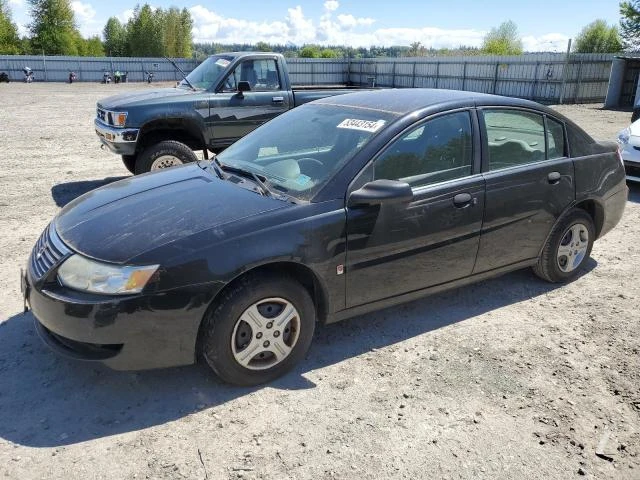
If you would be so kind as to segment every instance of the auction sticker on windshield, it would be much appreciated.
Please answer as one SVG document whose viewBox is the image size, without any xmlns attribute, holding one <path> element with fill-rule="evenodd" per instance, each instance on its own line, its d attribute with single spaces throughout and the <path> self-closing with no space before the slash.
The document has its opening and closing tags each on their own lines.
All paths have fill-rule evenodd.
<svg viewBox="0 0 640 480">
<path fill-rule="evenodd" d="M 375 132 L 384 126 L 386 120 L 379 120 L 375 121 L 358 119 L 344 119 L 336 128 L 352 129 L 370 132 Z"/>
<path fill-rule="evenodd" d="M 230 61 L 222 58 L 219 59 L 214 63 L 222 67 L 226 67 L 229 65 Z"/>
</svg>

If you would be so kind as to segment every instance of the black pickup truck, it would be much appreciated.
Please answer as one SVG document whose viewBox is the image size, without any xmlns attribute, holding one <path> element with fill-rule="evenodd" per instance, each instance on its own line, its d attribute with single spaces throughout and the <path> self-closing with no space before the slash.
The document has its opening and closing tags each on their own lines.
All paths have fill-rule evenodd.
<svg viewBox="0 0 640 480">
<path fill-rule="evenodd" d="M 95 129 L 102 143 L 115 153 L 121 155 L 126 169 L 137 174 L 197 160 L 194 150 L 203 151 L 204 157 L 208 159 L 208 152 L 218 153 L 263 123 L 297 106 L 320 98 L 353 92 L 353 88 L 309 87 L 292 88 L 283 55 L 273 53 L 235 52 L 210 56 L 174 87 L 140 91 L 109 97 L 98 102 Z"/>
</svg>

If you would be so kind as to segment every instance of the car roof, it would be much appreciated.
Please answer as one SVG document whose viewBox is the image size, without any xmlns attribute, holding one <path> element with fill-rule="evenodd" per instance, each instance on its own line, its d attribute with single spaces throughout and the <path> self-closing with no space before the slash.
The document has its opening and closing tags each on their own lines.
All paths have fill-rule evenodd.
<svg viewBox="0 0 640 480">
<path fill-rule="evenodd" d="M 510 97 L 465 91 L 441 89 L 415 88 L 405 88 L 403 89 L 389 89 L 367 90 L 335 96 L 326 97 L 312 102 L 318 104 L 347 106 L 351 107 L 362 108 L 387 112 L 402 116 L 415 111 L 431 107 L 444 110 L 448 108 L 454 108 L 486 105 L 503 106 L 511 106 L 533 108 L 544 111 L 551 111 L 538 103 L 527 100 Z M 557 112 L 553 112 L 557 116 Z"/>
</svg>

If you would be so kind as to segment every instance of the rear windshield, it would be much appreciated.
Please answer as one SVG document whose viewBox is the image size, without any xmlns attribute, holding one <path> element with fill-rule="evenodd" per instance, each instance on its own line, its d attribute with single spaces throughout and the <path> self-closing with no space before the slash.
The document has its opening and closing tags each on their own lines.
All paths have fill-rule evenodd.
<svg viewBox="0 0 640 480">
<path fill-rule="evenodd" d="M 347 162 L 372 138 L 385 128 L 394 117 L 389 113 L 350 107 L 315 104 L 306 104 L 279 116 L 259 128 L 234 144 L 218 156 L 221 163 L 249 170 L 265 177 L 272 187 L 302 200 L 310 200 L 317 191 L 328 182 L 343 165 Z"/>
</svg>

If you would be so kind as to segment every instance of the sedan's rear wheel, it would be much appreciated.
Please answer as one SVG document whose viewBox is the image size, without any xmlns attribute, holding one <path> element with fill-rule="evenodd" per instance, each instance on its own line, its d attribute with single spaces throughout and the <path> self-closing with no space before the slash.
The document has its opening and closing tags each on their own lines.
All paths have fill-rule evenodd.
<svg viewBox="0 0 640 480">
<path fill-rule="evenodd" d="M 309 293 L 300 283 L 289 277 L 262 274 L 246 276 L 228 289 L 221 300 L 205 317 L 201 333 L 201 350 L 208 364 L 223 380 L 239 385 L 254 385 L 270 381 L 282 375 L 303 358 L 310 345 L 315 325 L 315 309 Z"/>
<path fill-rule="evenodd" d="M 534 267 L 534 272 L 541 278 L 550 282 L 566 282 L 576 276 L 589 257 L 595 238 L 595 228 L 592 218 L 586 211 L 579 209 L 573 209 L 564 216 L 553 229 L 546 243 L 538 262 Z"/>
</svg>

